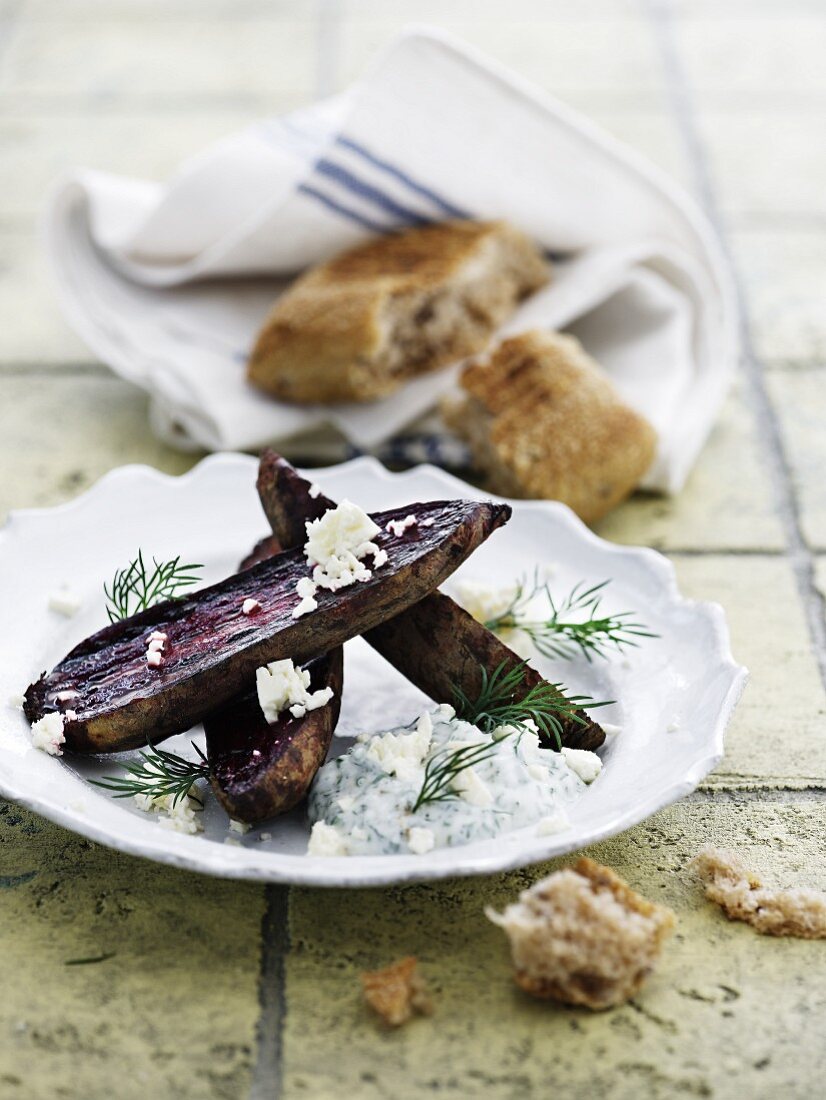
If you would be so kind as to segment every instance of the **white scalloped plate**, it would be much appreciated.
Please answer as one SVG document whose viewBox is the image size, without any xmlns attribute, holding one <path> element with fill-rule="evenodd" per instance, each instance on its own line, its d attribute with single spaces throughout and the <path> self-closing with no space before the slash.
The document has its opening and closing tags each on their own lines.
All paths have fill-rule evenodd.
<svg viewBox="0 0 826 1100">
<path fill-rule="evenodd" d="M 156 818 L 89 785 L 87 778 L 113 771 L 111 758 L 51 757 L 31 747 L 29 726 L 20 709 L 8 702 L 72 646 L 105 623 L 102 583 L 139 548 L 158 557 L 178 554 L 206 564 L 205 579 L 210 582 L 228 574 L 266 528 L 254 488 L 256 460 L 243 455 L 215 455 L 179 479 L 133 465 L 111 472 L 81 497 L 57 508 L 14 513 L 0 533 L 0 604 L 3 608 L 3 654 L 0 663 L 0 792 L 61 825 L 114 848 L 186 868 L 227 877 L 330 886 L 371 885 L 487 873 L 538 862 L 619 833 L 690 792 L 722 758 L 724 730 L 748 675 L 732 658 L 723 610 L 717 605 L 686 600 L 678 593 L 671 565 L 654 551 L 613 545 L 595 536 L 562 504 L 515 501 L 513 519 L 465 563 L 460 575 L 504 585 L 538 564 L 555 566 L 552 584 L 563 593 L 576 581 L 612 579 L 605 606 L 612 611 L 632 609 L 659 636 L 607 662 L 538 662 L 548 676 L 592 697 L 618 700 L 598 716 L 619 729 L 602 750 L 603 773 L 570 810 L 570 829 L 550 837 L 536 837 L 532 830 L 420 855 L 318 858 L 305 855 L 309 825 L 299 811 L 257 829 L 228 846 L 228 818 L 211 797 L 207 802 L 204 833 L 190 837 L 161 828 Z M 415 717 L 425 699 L 358 638 L 346 646 L 345 689 L 336 752 L 357 729 L 378 730 Z M 312 474 L 332 498 L 349 497 L 371 511 L 421 500 L 480 495 L 465 484 L 427 465 L 395 476 L 370 458 Z M 69 620 L 48 609 L 48 596 L 67 582 L 83 596 L 83 607 Z M 165 743 L 171 747 L 187 745 L 183 736 Z"/>
</svg>

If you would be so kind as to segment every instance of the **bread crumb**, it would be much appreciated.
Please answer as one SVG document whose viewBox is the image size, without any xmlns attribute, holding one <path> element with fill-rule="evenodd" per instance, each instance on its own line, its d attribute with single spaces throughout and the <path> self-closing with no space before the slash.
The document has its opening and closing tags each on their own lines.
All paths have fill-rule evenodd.
<svg viewBox="0 0 826 1100">
<path fill-rule="evenodd" d="M 620 1005 L 637 993 L 656 962 L 665 939 L 672 931 L 676 920 L 672 911 L 640 896 L 612 871 L 582 856 L 569 868 L 557 871 L 521 893 L 518 903 L 509 905 L 503 914 L 487 909 L 487 917 L 505 929 L 510 941 L 517 985 L 533 996 L 598 1010 Z"/>
<path fill-rule="evenodd" d="M 424 980 L 418 971 L 416 957 L 406 957 L 381 970 L 362 973 L 361 977 L 366 1001 L 388 1027 L 397 1027 L 407 1022 L 413 1014 L 428 1015 L 433 1014 L 433 1004 Z"/>
<path fill-rule="evenodd" d="M 704 884 L 706 896 L 721 907 L 728 919 L 746 922 L 762 934 L 810 939 L 826 939 L 826 893 L 804 888 L 777 890 L 764 887 L 762 881 L 747 869 L 741 859 L 735 852 L 706 845 L 689 864 Z"/>
</svg>

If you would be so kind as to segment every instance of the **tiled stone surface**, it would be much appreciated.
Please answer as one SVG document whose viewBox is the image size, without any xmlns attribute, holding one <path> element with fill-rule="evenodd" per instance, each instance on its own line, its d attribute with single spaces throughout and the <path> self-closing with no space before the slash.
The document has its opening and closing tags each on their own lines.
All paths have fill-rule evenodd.
<svg viewBox="0 0 826 1100">
<path fill-rule="evenodd" d="M 165 1097 L 226 1100 L 246 1094 L 255 1057 L 255 1033 L 258 1011 L 259 935 L 264 906 L 262 888 L 190 875 L 104 849 L 4 802 L 0 806 L 0 956 L 3 960 L 3 996 L 0 1000 L 0 1095 L 6 1100 L 31 1100 Z"/>
<path fill-rule="evenodd" d="M 746 549 L 777 550 L 784 548 L 785 539 L 777 514 L 762 447 L 752 413 L 742 392 L 741 386 L 730 399 L 683 491 L 673 498 L 638 494 L 602 521 L 596 528 L 599 534 L 614 541 L 635 544 L 643 543 L 663 550 L 742 550 Z"/>
<path fill-rule="evenodd" d="M 198 459 L 171 450 L 152 436 L 147 423 L 147 403 L 144 394 L 125 383 L 109 377 L 49 374 L 0 377 L 0 470 L 5 471 L 0 483 L 0 522 L 11 508 L 42 506 L 57 503 L 83 491 L 113 466 L 134 462 L 147 463 L 169 473 L 183 473 Z"/>
<path fill-rule="evenodd" d="M 316 9 L 307 7 L 308 18 L 240 20 L 228 16 L 222 19 L 141 20 L 130 21 L 126 30 L 120 20 L 106 18 L 35 20 L 23 15 L 13 33 L 4 62 L 0 89 L 37 101 L 72 98 L 91 106 L 116 98 L 126 103 L 148 99 L 152 104 L 190 102 L 205 98 L 285 92 L 311 94 L 315 87 Z"/>
<path fill-rule="evenodd" d="M 791 467 L 791 477 L 800 512 L 800 522 L 805 539 L 813 548 L 826 549 L 826 432 L 823 427 L 826 422 L 826 369 L 816 368 L 808 370 L 771 372 L 767 378 L 768 388 L 779 417 L 785 448 Z"/>
<path fill-rule="evenodd" d="M 713 787 L 744 786 L 826 787 L 826 697 L 808 634 L 807 623 L 790 566 L 783 558 L 712 556 L 675 558 L 679 585 L 686 596 L 717 601 L 726 609 L 734 657 L 749 668 L 751 677 L 727 733 L 725 760 L 705 783 Z"/>
<path fill-rule="evenodd" d="M 826 210 L 826 193 L 821 185 L 826 173 L 826 144 L 815 139 L 812 135 L 821 133 L 826 119 L 826 104 L 816 100 L 797 112 L 769 105 L 757 109 L 746 104 L 740 109 L 727 112 L 704 109 L 699 116 L 699 128 L 704 145 L 710 156 L 712 176 L 724 214 L 734 225 L 769 219 L 793 224 L 812 215 L 821 220 Z"/>
<path fill-rule="evenodd" d="M 733 234 L 732 241 L 736 263 L 745 287 L 755 349 L 765 364 L 783 366 L 826 362 L 826 265 L 822 262 L 826 251 L 826 228 L 810 223 L 798 228 L 744 231 Z"/>
<path fill-rule="evenodd" d="M 657 971 L 638 997 L 621 1009 L 597 1015 L 530 1001 L 512 985 L 504 936 L 483 917 L 486 904 L 499 908 L 552 866 L 475 881 L 455 881 L 400 890 L 329 893 L 301 890 L 292 893 L 290 923 L 292 949 L 287 966 L 288 1016 L 284 1038 L 284 1098 L 413 1097 L 427 1094 L 507 1098 L 558 1095 L 624 1098 L 690 1096 L 732 1098 L 816 1094 L 826 1065 L 819 1018 L 826 1009 L 822 944 L 760 938 L 744 925 L 730 924 L 708 903 L 684 866 L 705 842 L 734 845 L 778 884 L 826 886 L 820 850 L 826 814 L 824 803 L 783 804 L 680 804 L 623 836 L 594 848 L 589 854 L 612 866 L 651 898 L 674 907 L 680 923 Z M 409 953 L 416 954 L 436 993 L 437 1013 L 392 1034 L 379 1030 L 361 1003 L 358 974 Z"/>
</svg>

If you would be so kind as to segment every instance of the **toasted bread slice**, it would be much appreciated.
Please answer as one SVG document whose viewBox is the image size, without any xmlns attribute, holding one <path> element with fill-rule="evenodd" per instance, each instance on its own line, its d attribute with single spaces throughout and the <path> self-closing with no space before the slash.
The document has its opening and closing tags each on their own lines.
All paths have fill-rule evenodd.
<svg viewBox="0 0 826 1100">
<path fill-rule="evenodd" d="M 509 937 L 517 984 L 532 996 L 600 1010 L 621 1004 L 636 994 L 654 966 L 664 942 L 674 929 L 674 912 L 639 895 L 613 871 L 582 856 L 570 867 L 556 872 L 521 893 L 518 902 L 507 906 L 503 914 L 487 909 L 488 918 L 503 928 Z"/>
<path fill-rule="evenodd" d="M 550 271 L 534 245 L 520 232 L 506 224 L 459 221 L 431 225 L 381 237 L 339 255 L 302 276 L 276 304 L 259 335 L 248 365 L 249 381 L 282 400 L 299 403 L 330 403 L 374 400 L 392 392 L 409 379 L 482 350 L 496 328 L 508 317 L 518 302 L 548 281 Z"/>
<path fill-rule="evenodd" d="M 574 338 L 554 333 L 534 331 L 503 341 L 486 362 L 475 362 L 466 367 L 461 377 L 462 397 L 443 408 L 449 425 L 469 442 L 476 465 L 487 478 L 491 489 L 505 496 L 554 499 L 566 503 L 586 522 L 596 521 L 630 494 L 654 459 L 657 434 L 648 422 L 621 401 L 610 379 Z"/>
</svg>

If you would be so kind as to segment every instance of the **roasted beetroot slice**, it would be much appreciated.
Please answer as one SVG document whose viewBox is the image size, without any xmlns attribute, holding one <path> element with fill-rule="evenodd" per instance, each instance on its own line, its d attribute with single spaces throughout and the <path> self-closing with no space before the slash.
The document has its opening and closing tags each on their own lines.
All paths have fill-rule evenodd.
<svg viewBox="0 0 826 1100">
<path fill-rule="evenodd" d="M 26 693 L 25 712 L 32 723 L 50 711 L 72 710 L 75 716 L 64 727 L 67 748 L 81 752 L 113 752 L 133 748 L 186 730 L 228 700 L 249 690 L 257 667 L 285 657 L 299 663 L 329 651 L 399 612 L 438 586 L 511 514 L 508 506 L 462 501 L 441 501 L 377 514 L 374 518 L 381 530 L 375 541 L 388 552 L 389 560 L 366 581 L 335 592 L 319 589 L 317 609 L 297 619 L 291 614 L 297 605 L 296 583 L 310 571 L 301 549 L 281 553 L 209 587 L 176 601 L 163 603 L 103 629 L 77 646 L 49 673 L 42 676 Z M 412 510 L 422 519 L 412 536 L 399 541 L 384 530 L 389 520 L 402 518 Z M 162 666 L 150 668 L 146 659 L 148 639 L 153 630 L 168 635 Z M 262 609 L 247 617 L 240 610 L 246 597 L 258 599 Z"/>
<path fill-rule="evenodd" d="M 364 634 L 365 640 L 409 680 L 437 702 L 454 703 L 456 686 L 470 698 L 476 698 L 481 687 L 482 667 L 491 675 L 501 664 L 506 671 L 522 663 L 522 659 L 451 599 L 442 593 L 432 592 L 417 603 Z M 277 540 L 283 545 L 293 545 L 296 538 L 301 538 L 305 519 L 315 518 L 336 504 L 322 495 L 310 496 L 310 484 L 285 460 L 269 449 L 262 454 L 257 484 L 263 508 Z M 605 741 L 604 730 L 583 710 L 577 710 L 579 721 L 561 719 L 563 744 L 568 747 L 594 750 Z M 527 665 L 522 687 L 525 693 L 542 681 L 540 674 Z M 411 527 L 395 541 L 400 544 L 412 537 L 418 527 Z"/>
<path fill-rule="evenodd" d="M 311 691 L 330 686 L 335 694 L 327 705 L 309 712 L 303 718 L 293 718 L 287 711 L 271 724 L 265 720 L 255 690 L 241 698 L 236 697 L 204 719 L 211 783 L 217 797 L 231 817 L 253 825 L 294 808 L 304 797 L 316 773 L 326 757 L 339 714 L 343 679 L 343 650 L 339 645 L 329 654 L 304 665 L 311 676 Z"/>
</svg>

